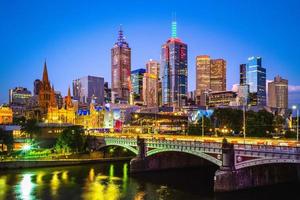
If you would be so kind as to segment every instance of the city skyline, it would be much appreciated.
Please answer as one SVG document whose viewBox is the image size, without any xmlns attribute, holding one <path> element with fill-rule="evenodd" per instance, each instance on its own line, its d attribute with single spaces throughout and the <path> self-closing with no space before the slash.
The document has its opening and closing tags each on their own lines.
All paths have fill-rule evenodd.
<svg viewBox="0 0 300 200">
<path fill-rule="evenodd" d="M 33 92 L 33 80 L 41 77 L 43 61 L 47 58 L 49 76 L 56 89 L 66 95 L 67 89 L 75 78 L 90 75 L 105 77 L 105 81 L 110 82 L 110 49 L 117 37 L 118 24 L 123 24 L 123 28 L 126 33 L 126 38 L 132 49 L 132 70 L 143 67 L 150 58 L 160 61 L 160 47 L 171 34 L 170 29 L 172 12 L 176 11 L 178 24 L 178 36 L 189 46 L 188 59 L 188 91 L 195 90 L 195 75 L 195 64 L 196 56 L 204 54 L 224 59 L 227 63 L 227 90 L 231 90 L 231 86 L 239 82 L 239 65 L 245 62 L 250 56 L 259 56 L 263 58 L 265 67 L 267 71 L 267 80 L 272 80 L 277 74 L 289 80 L 291 87 L 295 92 L 294 96 L 290 95 L 290 103 L 297 103 L 300 95 L 296 94 L 300 89 L 300 83 L 297 77 L 299 61 L 297 60 L 299 39 L 293 36 L 299 33 L 299 27 L 292 27 L 291 24 L 295 23 L 299 13 L 296 8 L 297 3 L 290 2 L 282 7 L 289 11 L 289 17 L 280 12 L 280 4 L 275 1 L 271 8 L 275 11 L 266 12 L 271 16 L 261 17 L 261 21 L 256 21 L 260 8 L 253 9 L 252 17 L 241 16 L 240 22 L 233 20 L 234 14 L 226 17 L 224 12 L 229 6 L 222 2 L 215 6 L 216 10 L 224 11 L 213 18 L 212 13 L 197 14 L 193 19 L 187 10 L 195 11 L 192 5 L 183 5 L 181 10 L 178 5 L 167 8 L 165 14 L 161 11 L 167 7 L 164 4 L 157 9 L 157 16 L 150 12 L 155 8 L 149 8 L 144 16 L 137 20 L 133 17 L 142 12 L 138 12 L 134 15 L 122 16 L 123 12 L 135 9 L 138 5 L 146 7 L 146 2 L 135 2 L 132 7 L 128 6 L 115 17 L 110 20 L 103 20 L 92 7 L 93 3 L 84 5 L 82 15 L 83 19 L 75 25 L 75 14 L 80 8 L 79 4 L 72 5 L 70 10 L 64 15 L 68 19 L 62 23 L 72 22 L 73 26 L 62 27 L 59 23 L 55 23 L 55 6 L 53 5 L 40 14 L 37 8 L 29 8 L 22 4 L 15 5 L 19 15 L 12 16 L 4 10 L 0 16 L 9 19 L 4 22 L 6 30 L 1 30 L 0 35 L 8 40 L 2 41 L 4 47 L 1 51 L 0 62 L 2 73 L 0 85 L 0 103 L 8 103 L 8 90 L 18 86 L 25 87 Z M 271 17 L 275 17 L 275 23 L 271 33 L 261 29 Z M 255 20 L 257 30 L 247 30 L 248 34 L 243 34 L 245 30 L 242 25 Z M 41 15 L 44 14 L 45 23 L 37 19 L 32 19 L 33 15 L 28 15 L 29 11 L 37 12 Z M 289 37 L 278 37 L 283 33 L 275 27 L 281 27 L 284 20 Z M 241 6 L 236 1 L 233 9 L 241 8 L 238 12 L 251 10 L 248 4 Z M 35 38 L 37 33 L 29 33 L 31 28 L 40 29 L 41 36 Z M 226 26 L 221 23 L 211 22 L 218 17 L 224 19 Z M 21 27 L 15 28 L 10 26 L 16 19 Z M 21 25 L 21 15 L 26 15 L 25 19 L 30 20 Z M 158 35 L 150 35 L 144 34 L 155 29 Z M 113 16 L 107 10 L 102 17 Z M 55 29 L 50 32 L 48 26 L 52 23 Z M 12 5 L 3 3 L 0 9 Z M 254 33 L 258 33 L 257 37 L 249 36 Z M 58 6 L 66 6 L 70 4 L 66 3 Z M 92 10 L 91 14 L 87 14 L 87 10 Z M 262 8 L 267 5 L 260 4 Z M 208 7 L 213 5 L 206 3 Z M 50 33 L 43 35 L 46 31 Z M 278 38 L 282 40 L 277 42 Z"/>
</svg>

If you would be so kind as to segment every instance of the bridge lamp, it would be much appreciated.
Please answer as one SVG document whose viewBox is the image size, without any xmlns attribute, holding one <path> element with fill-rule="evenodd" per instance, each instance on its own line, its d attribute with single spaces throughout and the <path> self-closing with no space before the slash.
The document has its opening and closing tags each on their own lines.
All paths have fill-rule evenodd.
<svg viewBox="0 0 300 200">
<path fill-rule="evenodd" d="M 295 105 L 293 105 L 292 108 L 294 110 L 296 110 L 297 116 L 296 125 L 297 143 L 299 140 L 299 110 L 297 106 Z"/>
</svg>

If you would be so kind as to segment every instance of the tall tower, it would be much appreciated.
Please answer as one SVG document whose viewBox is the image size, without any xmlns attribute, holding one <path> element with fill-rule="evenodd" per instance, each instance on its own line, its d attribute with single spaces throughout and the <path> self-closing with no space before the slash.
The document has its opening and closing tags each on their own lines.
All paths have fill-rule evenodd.
<svg viewBox="0 0 300 200">
<path fill-rule="evenodd" d="M 205 93 L 209 91 L 226 91 L 226 61 L 223 59 L 211 59 L 210 56 L 206 55 L 201 55 L 196 57 L 196 95 L 197 103 L 200 105 L 205 106 L 206 104 L 206 98 Z"/>
<path fill-rule="evenodd" d="M 131 49 L 128 44 L 125 40 L 122 29 L 120 28 L 118 38 L 117 42 L 116 42 L 111 50 L 111 71 L 112 69 L 111 75 L 112 75 L 111 79 L 112 83 L 111 82 L 112 88 L 112 102 L 115 103 L 122 101 L 129 102 L 130 92 L 130 86 L 131 64 Z"/>
<path fill-rule="evenodd" d="M 246 66 L 246 84 L 249 85 L 249 92 L 250 104 L 256 106 L 266 106 L 266 69 L 262 67 L 262 58 L 260 57 L 250 57 Z"/>
<path fill-rule="evenodd" d="M 177 22 L 173 21 L 171 26 L 172 30 L 171 38 L 167 40 L 167 42 L 162 46 L 161 63 L 161 69 L 160 73 L 162 84 L 162 105 L 171 106 L 175 108 L 179 108 L 182 106 L 186 105 L 187 99 L 187 91 L 188 83 L 187 76 L 188 72 L 187 63 L 187 45 L 180 40 L 177 36 Z"/>
<path fill-rule="evenodd" d="M 288 80 L 281 78 L 283 77 L 277 76 L 274 79 L 274 81 L 268 83 L 268 106 L 272 108 L 283 109 L 287 109 L 288 107 Z"/>
<path fill-rule="evenodd" d="M 44 67 L 42 81 L 40 84 L 38 96 L 38 102 L 39 106 L 41 109 L 42 115 L 46 114 L 49 107 L 51 103 L 51 96 L 52 90 L 48 76 L 47 67 L 46 61 L 45 60 Z"/>
</svg>

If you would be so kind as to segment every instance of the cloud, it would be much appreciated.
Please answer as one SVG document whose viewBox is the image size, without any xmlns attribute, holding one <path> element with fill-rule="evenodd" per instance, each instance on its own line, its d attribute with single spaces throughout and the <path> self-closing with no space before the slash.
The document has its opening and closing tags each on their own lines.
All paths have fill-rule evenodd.
<svg viewBox="0 0 300 200">
<path fill-rule="evenodd" d="M 289 92 L 300 92 L 300 85 L 289 85 L 288 88 Z"/>
<path fill-rule="evenodd" d="M 235 83 L 237 84 L 233 84 L 232 89 L 231 89 L 233 92 L 237 92 L 238 90 L 238 88 L 239 84 Z"/>
</svg>

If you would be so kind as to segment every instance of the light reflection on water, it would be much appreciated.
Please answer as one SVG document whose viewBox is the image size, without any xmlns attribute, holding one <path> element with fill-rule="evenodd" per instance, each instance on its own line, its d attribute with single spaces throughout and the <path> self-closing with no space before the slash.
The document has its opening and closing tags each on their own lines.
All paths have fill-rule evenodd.
<svg viewBox="0 0 300 200">
<path fill-rule="evenodd" d="M 129 163 L 98 163 L 100 164 L 65 167 L 15 170 L 0 172 L 0 200 L 19 199 L 25 200 L 44 199 L 66 199 L 103 200 L 170 200 L 175 200 L 186 199 L 190 200 L 197 199 L 217 200 L 230 199 L 263 199 L 281 196 L 275 191 L 289 191 L 282 194 L 288 194 L 292 195 L 299 190 L 295 189 L 300 185 L 289 185 L 285 188 L 280 186 L 280 190 L 274 187 L 264 190 L 260 193 L 254 192 L 239 192 L 225 196 L 213 194 L 208 183 L 209 179 L 204 171 L 204 177 L 198 172 L 204 169 L 186 170 L 167 172 L 147 173 L 139 177 L 135 177 L 129 176 Z"/>
</svg>

